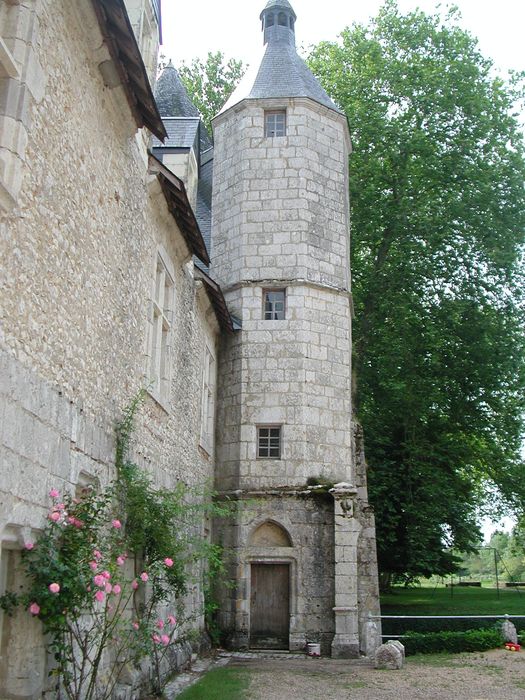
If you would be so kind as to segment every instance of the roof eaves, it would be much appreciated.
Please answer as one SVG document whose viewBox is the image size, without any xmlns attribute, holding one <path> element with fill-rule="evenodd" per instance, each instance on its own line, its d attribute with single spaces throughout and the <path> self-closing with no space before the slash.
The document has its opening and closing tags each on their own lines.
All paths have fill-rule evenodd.
<svg viewBox="0 0 525 700">
<path fill-rule="evenodd" d="M 150 173 L 156 174 L 167 203 L 169 211 L 174 217 L 183 236 L 191 251 L 195 255 L 206 265 L 210 265 L 210 260 L 206 246 L 192 208 L 189 202 L 183 182 L 157 159 L 150 151 L 148 167 Z"/>
<path fill-rule="evenodd" d="M 167 135 L 153 95 L 147 74 L 123 0 L 92 0 L 93 5 L 103 37 L 117 70 L 129 104 L 138 128 L 147 127 L 161 142 Z"/>
<path fill-rule="evenodd" d="M 207 293 L 221 327 L 229 333 L 234 333 L 234 323 L 228 309 L 220 286 L 199 267 L 194 267 L 194 275 L 197 280 L 201 280 L 204 284 Z"/>
</svg>

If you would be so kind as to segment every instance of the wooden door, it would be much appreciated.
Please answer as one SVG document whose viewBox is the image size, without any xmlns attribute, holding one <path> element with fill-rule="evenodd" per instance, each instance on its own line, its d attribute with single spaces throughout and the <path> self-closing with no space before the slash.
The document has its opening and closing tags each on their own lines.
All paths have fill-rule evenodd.
<svg viewBox="0 0 525 700">
<path fill-rule="evenodd" d="M 289 564 L 281 564 L 253 563 L 251 568 L 250 643 L 251 648 L 289 649 Z"/>
</svg>

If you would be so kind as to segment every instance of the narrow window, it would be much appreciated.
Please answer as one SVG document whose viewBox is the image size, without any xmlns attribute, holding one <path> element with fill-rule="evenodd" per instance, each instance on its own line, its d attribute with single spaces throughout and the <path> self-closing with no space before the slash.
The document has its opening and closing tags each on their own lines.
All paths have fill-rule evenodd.
<svg viewBox="0 0 525 700">
<path fill-rule="evenodd" d="M 200 442 L 202 447 L 210 454 L 212 453 L 214 441 L 215 396 L 216 374 L 215 363 L 215 359 L 208 347 L 206 345 L 204 357 L 201 405 L 201 433 Z"/>
<path fill-rule="evenodd" d="M 264 290 L 264 303 L 263 316 L 264 320 L 285 320 L 285 304 L 286 298 L 285 289 L 272 289 L 270 290 Z"/>
<path fill-rule="evenodd" d="M 281 459 L 281 426 L 257 426 L 257 458 L 277 459 Z"/>
<path fill-rule="evenodd" d="M 150 327 L 149 368 L 148 379 L 151 383 L 150 388 L 152 395 L 163 403 L 167 401 L 169 393 L 170 353 L 171 327 L 173 296 L 173 279 L 167 268 L 162 256 L 158 254 L 155 272 L 154 289 L 150 314 Z"/>
<path fill-rule="evenodd" d="M 268 14 L 266 17 L 266 27 L 269 27 L 274 25 L 274 15 L 272 14 Z"/>
<path fill-rule="evenodd" d="M 265 137 L 277 137 L 286 135 L 286 110 L 279 110 L 277 111 L 269 111 L 265 112 Z"/>
<path fill-rule="evenodd" d="M 278 15 L 278 24 L 281 26 L 287 26 L 287 20 L 286 15 L 284 12 L 280 12 Z"/>
</svg>

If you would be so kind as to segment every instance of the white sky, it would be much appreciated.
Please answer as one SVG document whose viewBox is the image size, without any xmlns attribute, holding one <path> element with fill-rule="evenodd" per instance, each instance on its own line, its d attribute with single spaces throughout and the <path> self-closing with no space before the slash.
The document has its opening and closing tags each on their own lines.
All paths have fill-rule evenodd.
<svg viewBox="0 0 525 700">
<path fill-rule="evenodd" d="M 247 63 L 258 54 L 262 42 L 259 15 L 268 0 L 162 0 L 163 26 L 163 42 L 162 53 L 173 60 L 176 65 L 183 60 L 188 63 L 194 57 L 205 58 L 208 52 L 220 50 L 228 57 L 240 59 Z M 525 70 L 525 0 L 455 0 L 463 16 L 462 26 L 478 38 L 481 51 L 484 55 L 493 59 L 497 67 L 504 71 L 510 68 Z M 296 32 L 297 45 L 306 47 L 324 40 L 335 40 L 341 31 L 355 21 L 366 21 L 368 17 L 375 15 L 382 4 L 381 0 L 290 0 L 297 15 Z M 398 0 L 400 10 L 407 11 L 419 7 L 428 13 L 436 10 L 437 0 Z"/>
</svg>

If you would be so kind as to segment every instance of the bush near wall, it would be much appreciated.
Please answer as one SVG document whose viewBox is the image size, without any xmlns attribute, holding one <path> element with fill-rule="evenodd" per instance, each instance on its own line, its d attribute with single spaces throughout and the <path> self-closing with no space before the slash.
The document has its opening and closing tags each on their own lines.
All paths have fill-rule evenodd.
<svg viewBox="0 0 525 700">
<path fill-rule="evenodd" d="M 460 632 L 446 631 L 425 633 L 407 632 L 401 640 L 405 647 L 405 653 L 410 656 L 417 653 L 428 654 L 439 652 L 459 653 L 463 652 L 484 651 L 502 646 L 503 642 L 501 632 L 497 629 L 477 629 Z"/>
<path fill-rule="evenodd" d="M 466 619 L 453 616 L 448 618 L 434 619 L 386 619 L 382 621 L 383 635 L 402 635 L 406 634 L 408 625 L 412 628 L 411 631 L 419 633 L 426 633 L 450 631 L 451 632 L 464 632 L 470 630 L 487 630 L 494 629 L 495 625 L 503 623 L 503 618 L 498 620 L 494 619 Z M 519 633 L 525 633 L 525 619 L 513 618 L 511 620 Z"/>
</svg>

